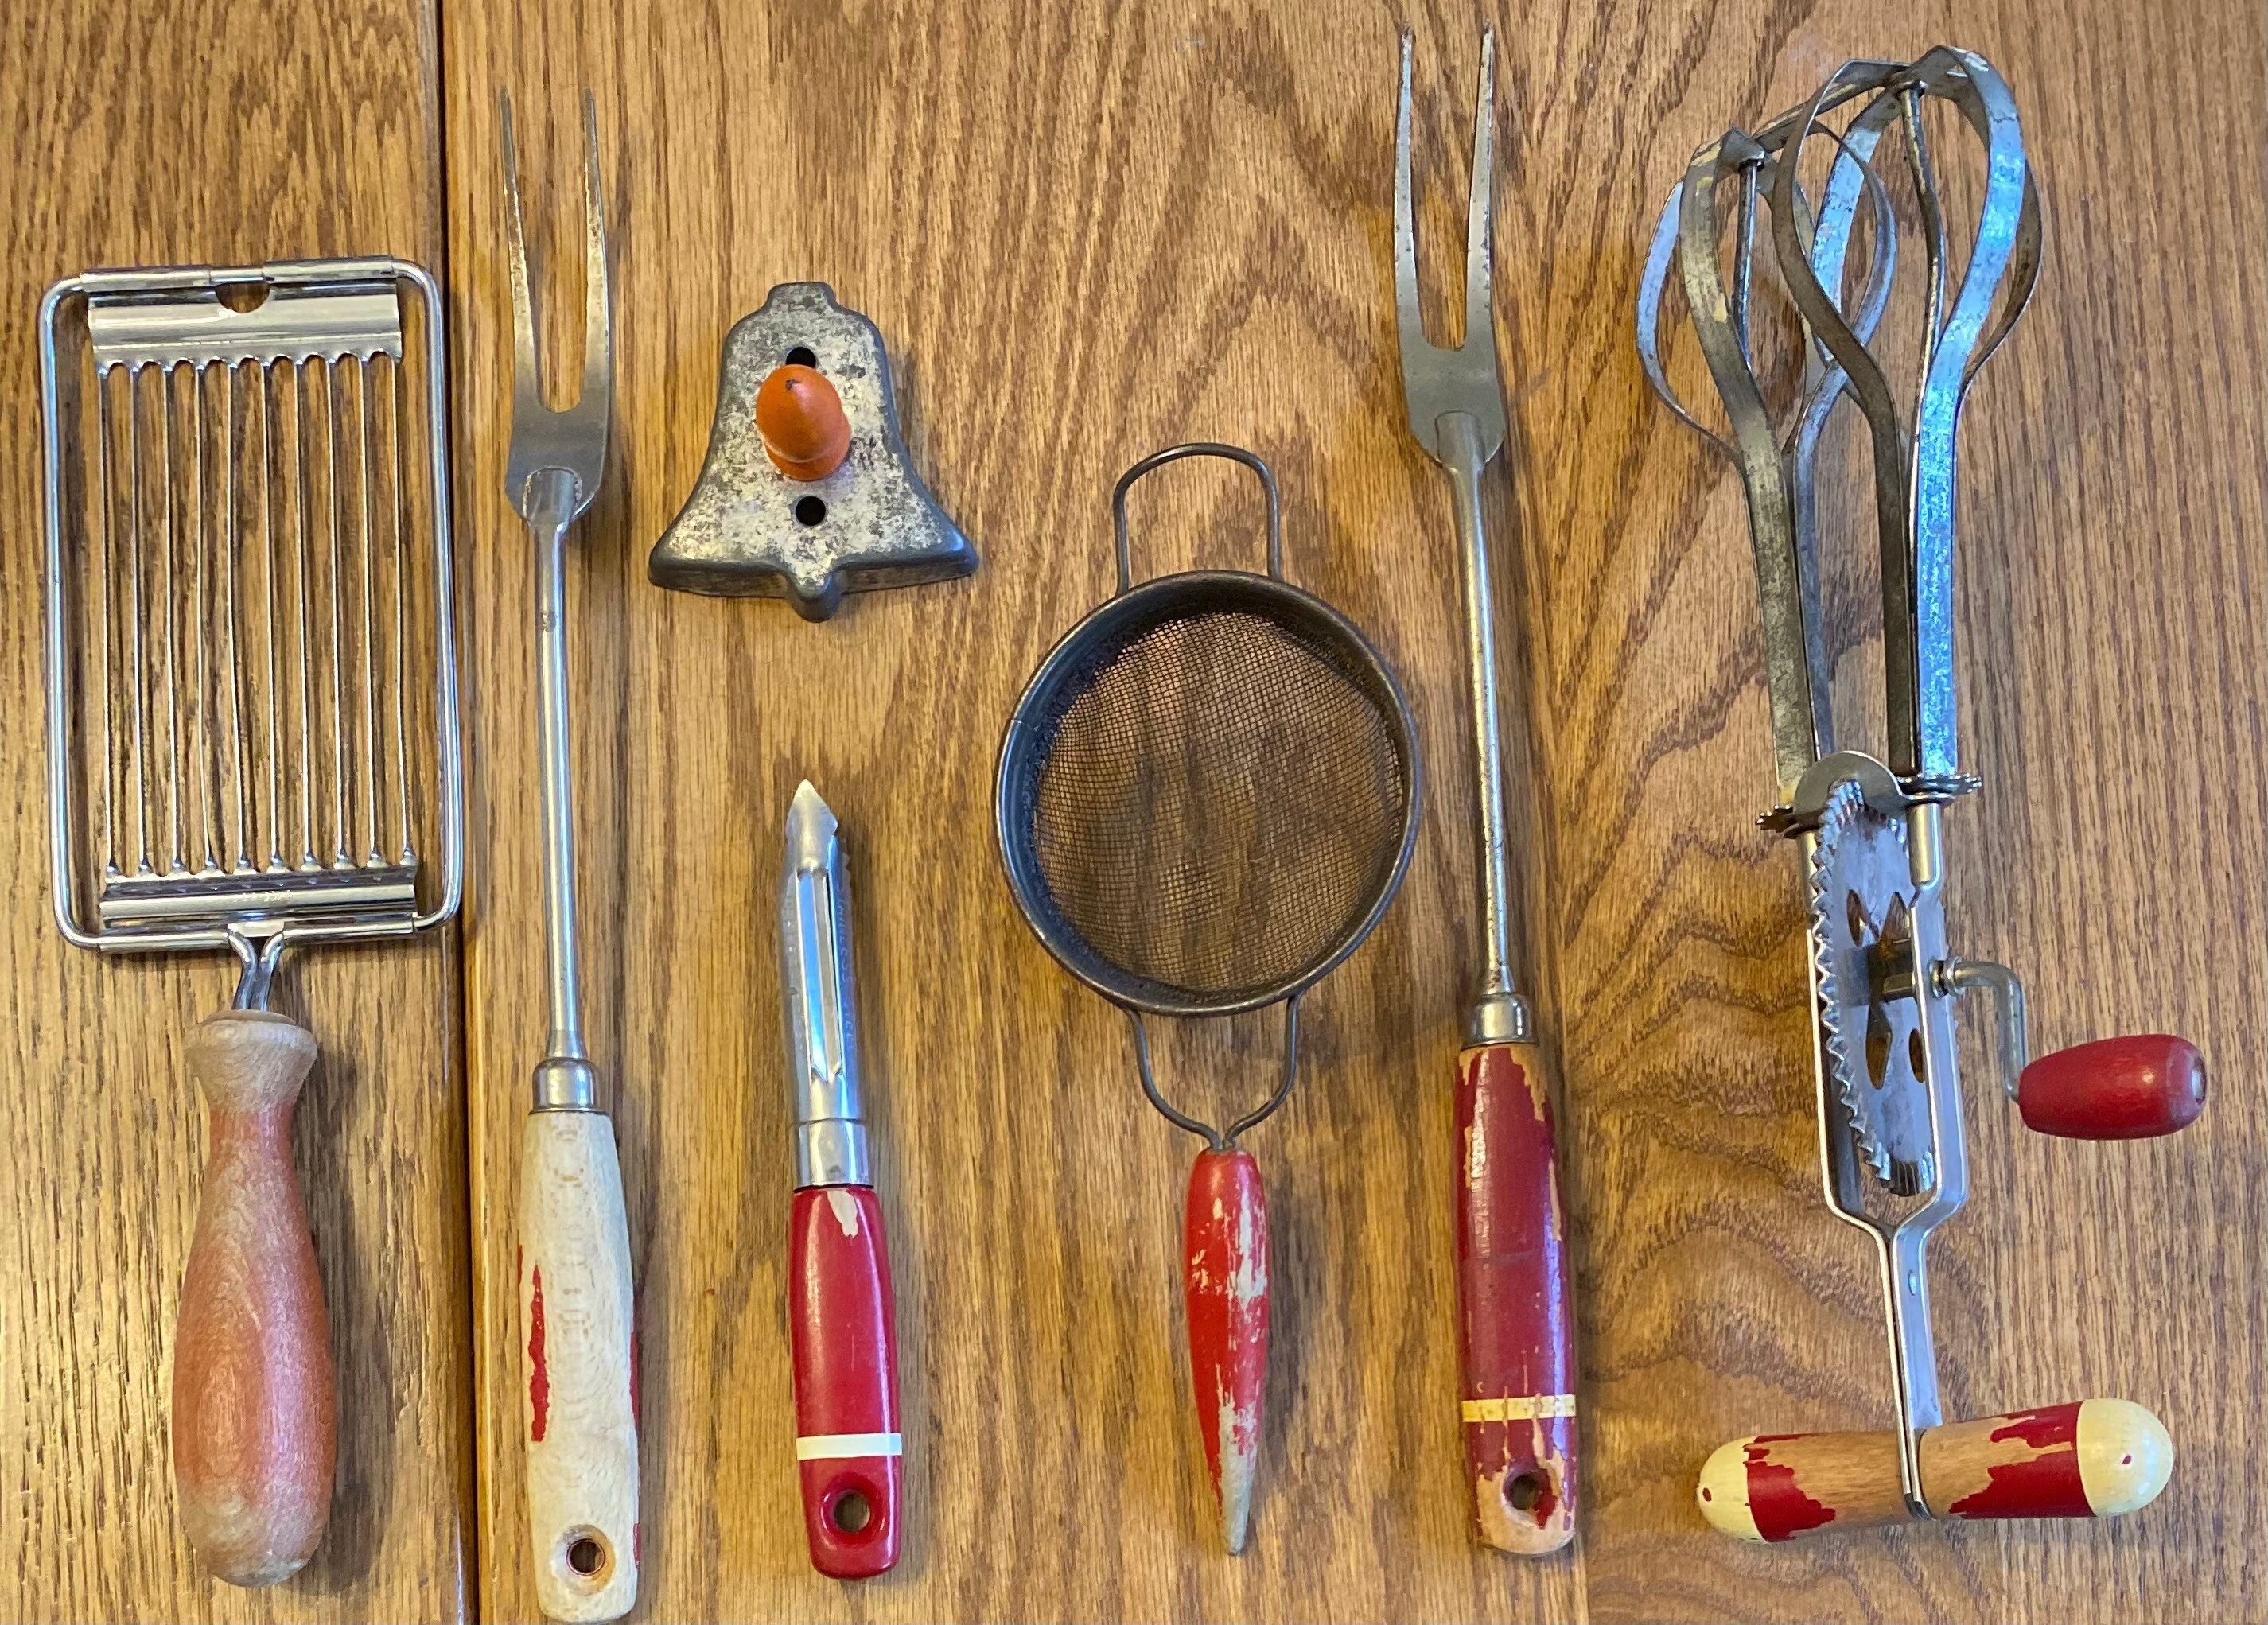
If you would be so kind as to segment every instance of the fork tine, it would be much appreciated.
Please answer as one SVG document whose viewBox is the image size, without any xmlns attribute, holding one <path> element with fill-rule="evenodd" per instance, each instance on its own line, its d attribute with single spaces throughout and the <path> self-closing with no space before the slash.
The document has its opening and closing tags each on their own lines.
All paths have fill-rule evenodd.
<svg viewBox="0 0 2268 1625">
<path fill-rule="evenodd" d="M 584 131 L 585 149 L 586 307 L 583 391 L 578 405 L 594 408 L 603 421 L 610 410 L 612 364 L 611 292 L 606 240 L 607 227 L 593 94 L 586 89 L 584 94 Z"/>
<path fill-rule="evenodd" d="M 1468 209 L 1467 277 L 1462 349 L 1484 346 L 1493 366 L 1494 342 L 1491 297 L 1492 174 L 1494 62 L 1493 29 L 1484 30 L 1473 140 L 1473 152 Z"/>
<path fill-rule="evenodd" d="M 526 253 L 512 105 L 508 92 L 499 91 L 500 144 L 504 181 L 508 271 L 514 312 L 515 408 L 526 397 L 541 404 L 541 388 L 535 336 L 535 315 Z"/>
<path fill-rule="evenodd" d="M 1419 308 L 1415 251 L 1414 202 L 1412 175 L 1412 36 L 1406 30 L 1400 35 L 1400 76 L 1396 136 L 1394 249 L 1397 325 L 1405 368 L 1409 358 L 1428 346 Z"/>
</svg>

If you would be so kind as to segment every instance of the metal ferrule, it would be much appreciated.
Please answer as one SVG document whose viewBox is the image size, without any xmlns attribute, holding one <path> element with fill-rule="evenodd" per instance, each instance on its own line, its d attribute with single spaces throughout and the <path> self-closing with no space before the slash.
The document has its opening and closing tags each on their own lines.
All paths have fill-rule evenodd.
<svg viewBox="0 0 2268 1625">
<path fill-rule="evenodd" d="M 799 787 L 790 811 L 779 900 L 779 939 L 791 1108 L 795 1121 L 796 1186 L 871 1184 L 867 1137 L 862 1118 L 847 880 L 836 819 L 807 782 Z"/>
<path fill-rule="evenodd" d="M 1528 1042 L 1534 1036 L 1532 1012 L 1526 998 L 1515 992 L 1487 994 L 1476 1001 L 1468 1011 L 1465 1037 L 1468 1046 Z"/>
<path fill-rule="evenodd" d="M 532 1076 L 532 1109 L 540 1112 L 591 1112 L 598 1110 L 596 1071 L 588 1061 L 583 1057 L 553 1055 L 536 1065 Z"/>
</svg>

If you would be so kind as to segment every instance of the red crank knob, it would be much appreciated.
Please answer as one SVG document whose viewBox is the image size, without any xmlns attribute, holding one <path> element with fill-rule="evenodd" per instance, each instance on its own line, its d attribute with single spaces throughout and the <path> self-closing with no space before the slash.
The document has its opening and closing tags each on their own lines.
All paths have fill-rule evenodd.
<svg viewBox="0 0 2268 1625">
<path fill-rule="evenodd" d="M 800 482 L 815 481 L 835 471 L 850 451 L 850 430 L 838 394 L 829 379 L 813 367 L 791 363 L 776 368 L 759 386 L 755 407 L 755 423 L 770 460 L 785 477 Z"/>
<path fill-rule="evenodd" d="M 2033 1130 L 2059 1136 L 2093 1140 L 2149 1137 L 2173 1133 L 2191 1122 L 2201 1112 L 2206 1092 L 2205 1069 L 2199 1051 L 2186 1040 L 2169 1034 L 2144 1034 L 2106 1039 L 2066 1048 L 2032 1061 L 2021 1074 L 2016 1097 L 2023 1121 Z"/>
</svg>

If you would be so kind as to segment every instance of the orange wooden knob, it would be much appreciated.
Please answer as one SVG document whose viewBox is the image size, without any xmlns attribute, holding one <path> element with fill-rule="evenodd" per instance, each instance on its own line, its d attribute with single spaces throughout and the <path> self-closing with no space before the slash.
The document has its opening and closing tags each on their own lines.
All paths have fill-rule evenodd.
<svg viewBox="0 0 2268 1625">
<path fill-rule="evenodd" d="M 838 393 L 829 380 L 814 368 L 792 363 L 777 367 L 762 384 L 756 396 L 755 412 L 757 428 L 770 457 L 783 474 L 794 481 L 815 481 L 833 472 L 845 459 L 850 446 L 850 429 Z"/>
</svg>

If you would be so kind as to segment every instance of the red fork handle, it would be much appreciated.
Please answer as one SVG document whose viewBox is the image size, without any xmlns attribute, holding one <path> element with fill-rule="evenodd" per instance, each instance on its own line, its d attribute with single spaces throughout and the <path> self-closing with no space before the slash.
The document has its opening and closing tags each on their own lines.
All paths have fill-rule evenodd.
<svg viewBox="0 0 2268 1625">
<path fill-rule="evenodd" d="M 1242 1552 L 1248 1532 L 1262 1430 L 1269 1334 L 1269 1241 L 1264 1194 L 1256 1159 L 1241 1149 L 1204 1151 L 1195 1161 L 1184 1215 L 1184 1286 L 1195 1400 L 1203 1445 L 1220 1516 L 1225 1548 L 1232 1555 Z"/>
<path fill-rule="evenodd" d="M 2111 1517 L 2137 1510 L 2154 1499 L 2169 1479 L 2175 1451 L 2164 1426 L 2146 1408 L 2123 1400 L 2097 1399 L 1931 1428 L 1918 1436 L 1923 1497 L 1936 1518 L 1964 1520 Z M 1782 1541 L 1814 1530 L 1861 1528 L 1905 1521 L 1912 1516 L 1903 1498 L 1896 1436 L 1887 1432 L 1757 1436 L 1720 1446 L 1704 1467 L 1696 1498 L 1704 1517 L 1719 1530 L 1751 1540 Z"/>
<path fill-rule="evenodd" d="M 1460 1053 L 1457 1097 L 1460 1163 L 1458 1224 L 1463 1430 L 1477 1529 L 1484 1544 L 1510 1553 L 1535 1556 L 1558 1549 L 1572 1537 L 1576 1509 L 1578 1448 L 1572 1312 L 1549 1077 L 1536 1045 L 1521 1042 L 1475 1046 Z"/>
<path fill-rule="evenodd" d="M 815 1570 L 831 1577 L 848 1579 L 877 1576 L 894 1566 L 899 1553 L 902 1488 L 892 1292 L 880 1207 L 873 1189 L 859 1185 L 799 1188 L 794 1195 L 790 1224 L 791 1316 L 799 1472 L 809 1551 Z"/>
</svg>

